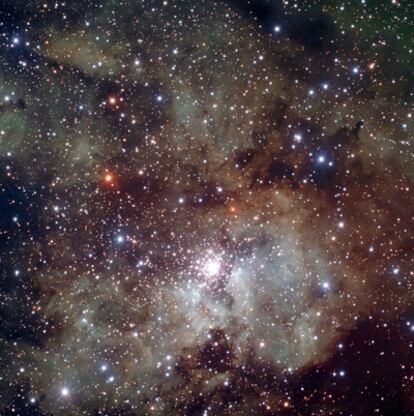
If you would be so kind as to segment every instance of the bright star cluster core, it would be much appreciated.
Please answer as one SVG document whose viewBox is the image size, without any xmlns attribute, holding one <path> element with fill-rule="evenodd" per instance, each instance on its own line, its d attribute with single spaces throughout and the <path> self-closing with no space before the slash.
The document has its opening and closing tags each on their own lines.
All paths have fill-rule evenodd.
<svg viewBox="0 0 414 416">
<path fill-rule="evenodd" d="M 300 416 L 408 416 L 414 414 L 414 148 L 414 2 L 404 0 L 0 0 L 0 414 L 6 416 L 262 416 L 283 415 Z"/>
</svg>

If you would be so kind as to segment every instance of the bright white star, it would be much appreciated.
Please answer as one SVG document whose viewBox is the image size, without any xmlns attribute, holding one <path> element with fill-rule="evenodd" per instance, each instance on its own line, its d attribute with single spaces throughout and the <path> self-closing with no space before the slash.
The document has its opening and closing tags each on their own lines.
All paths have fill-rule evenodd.
<svg viewBox="0 0 414 416">
<path fill-rule="evenodd" d="M 217 259 L 209 259 L 204 266 L 204 272 L 209 276 L 214 276 L 219 272 L 221 265 L 220 261 Z"/>
</svg>

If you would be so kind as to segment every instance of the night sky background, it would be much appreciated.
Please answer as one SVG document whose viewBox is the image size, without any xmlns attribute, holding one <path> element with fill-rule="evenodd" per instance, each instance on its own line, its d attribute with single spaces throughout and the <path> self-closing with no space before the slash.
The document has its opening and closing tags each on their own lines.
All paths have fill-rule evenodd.
<svg viewBox="0 0 414 416">
<path fill-rule="evenodd" d="M 410 0 L 65 0 L 0 0 L 0 415 L 74 416 L 195 415 L 199 416 L 300 415 L 387 416 L 414 415 L 414 159 L 414 2 Z"/>
</svg>

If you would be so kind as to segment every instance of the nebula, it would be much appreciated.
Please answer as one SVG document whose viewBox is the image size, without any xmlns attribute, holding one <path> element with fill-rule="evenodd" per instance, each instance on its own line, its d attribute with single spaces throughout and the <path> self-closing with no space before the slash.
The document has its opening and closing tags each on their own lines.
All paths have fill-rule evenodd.
<svg viewBox="0 0 414 416">
<path fill-rule="evenodd" d="M 0 174 L 0 414 L 5 415 L 75 416 L 80 415 L 408 415 L 414 413 L 413 193 L 413 7 L 406 1 L 304 1 L 76 0 L 64 2 L 5 0 L 1 3 Z"/>
</svg>

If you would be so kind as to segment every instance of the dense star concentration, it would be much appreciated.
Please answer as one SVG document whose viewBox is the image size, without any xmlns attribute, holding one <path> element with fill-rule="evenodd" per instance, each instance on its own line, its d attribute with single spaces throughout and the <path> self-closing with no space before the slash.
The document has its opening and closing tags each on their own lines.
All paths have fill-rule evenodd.
<svg viewBox="0 0 414 416">
<path fill-rule="evenodd" d="M 414 415 L 414 197 L 413 131 L 414 127 L 414 4 L 411 0 L 0 0 L 0 415 L 42 416 L 115 415 L 226 415 Z"/>
</svg>

